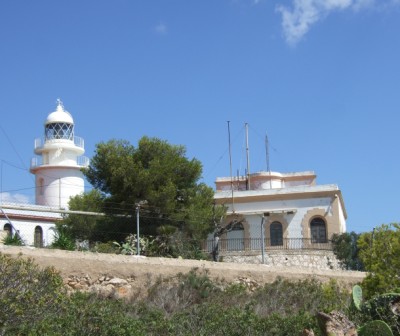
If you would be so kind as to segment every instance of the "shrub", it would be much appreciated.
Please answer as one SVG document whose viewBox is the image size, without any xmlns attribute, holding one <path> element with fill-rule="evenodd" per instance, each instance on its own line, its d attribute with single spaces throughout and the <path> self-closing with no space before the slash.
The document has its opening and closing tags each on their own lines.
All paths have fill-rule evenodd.
<svg viewBox="0 0 400 336">
<path fill-rule="evenodd" d="M 332 239 L 333 251 L 340 262 L 343 268 L 350 270 L 364 271 L 364 266 L 362 262 L 359 257 L 359 249 L 357 245 L 357 241 L 360 236 L 361 235 L 354 232 L 347 232 L 340 234 L 333 234 Z"/>
<path fill-rule="evenodd" d="M 176 258 L 181 257 L 185 259 L 205 260 L 209 259 L 209 255 L 203 252 L 200 246 L 200 241 L 192 239 L 188 239 L 181 231 L 176 231 L 169 235 L 161 235 L 154 237 L 156 238 L 149 237 L 148 246 L 145 255 L 150 256 L 154 256 L 169 257 Z"/>
<path fill-rule="evenodd" d="M 175 312 L 206 301 L 214 294 L 218 293 L 220 290 L 212 280 L 208 276 L 207 271 L 200 272 L 195 268 L 186 274 L 178 274 L 177 278 L 163 279 L 159 278 L 154 285 L 148 289 L 147 303 L 164 311 L 168 314 L 171 314 Z"/>
<path fill-rule="evenodd" d="M 61 313 L 55 316 L 49 315 L 44 318 L 41 322 L 32 326 L 26 325 L 22 329 L 22 334 L 28 334 L 33 336 L 50 335 L 76 336 L 80 335 L 91 336 L 127 336 L 146 335 L 143 330 L 144 326 L 141 321 L 132 317 L 127 312 L 130 308 L 118 300 L 102 299 L 92 294 L 82 293 L 77 292 L 71 296 Z"/>
<path fill-rule="evenodd" d="M 213 303 L 204 303 L 194 306 L 182 312 L 177 313 L 172 317 L 170 335 L 229 335 L 236 336 L 249 335 L 254 336 L 263 335 L 274 336 L 301 335 L 302 331 L 306 328 L 318 330 L 315 318 L 311 315 L 303 312 L 289 316 L 282 316 L 278 314 L 272 314 L 266 317 L 261 317 L 255 313 L 251 306 L 248 306 L 243 309 L 239 308 L 234 305 L 226 306 Z"/>
<path fill-rule="evenodd" d="M 273 283 L 264 285 L 264 287 L 258 289 L 254 294 L 253 299 L 255 303 L 254 308 L 257 313 L 262 316 L 266 316 L 275 313 L 285 316 L 296 314 L 302 311 L 306 311 L 312 315 L 316 315 L 320 311 L 329 311 L 338 307 L 343 307 L 349 300 L 347 291 L 344 290 L 334 281 L 327 284 L 323 284 L 315 279 L 310 279 L 294 281 L 283 279 L 278 277 Z"/>
<path fill-rule="evenodd" d="M 75 242 L 65 226 L 57 226 L 54 242 L 51 245 L 52 248 L 55 248 L 65 250 L 75 250 Z"/>
<path fill-rule="evenodd" d="M 126 238 L 125 236 L 124 242 L 119 243 L 115 242 L 113 243 L 117 250 L 120 254 L 129 255 L 136 255 L 137 253 L 137 244 L 138 240 L 136 234 L 129 234 Z M 140 254 L 144 254 L 147 250 L 148 248 L 149 242 L 148 238 L 144 237 L 140 237 L 139 242 Z"/>
<path fill-rule="evenodd" d="M 5 236 L 2 242 L 3 242 L 4 245 L 8 245 L 21 246 L 23 245 L 23 242 L 21 238 L 16 234 L 13 235 L 9 234 Z"/>
<path fill-rule="evenodd" d="M 43 319 L 47 314 L 54 314 L 60 311 L 62 307 L 62 303 L 66 296 L 62 280 L 58 273 L 52 268 L 40 269 L 31 259 L 15 258 L 0 254 L 0 272 L 1 276 L 0 287 L 0 331 L 5 332 L 11 335 L 16 333 L 15 331 L 21 324 L 32 325 Z"/>
<path fill-rule="evenodd" d="M 91 251 L 101 253 L 107 253 L 116 254 L 119 250 L 119 249 L 113 242 L 101 243 L 103 242 L 99 242 L 94 245 L 94 246 L 91 250 Z"/>
<path fill-rule="evenodd" d="M 400 224 L 392 224 L 390 225 L 382 225 L 378 228 L 374 229 L 372 233 L 363 233 L 358 241 L 358 245 L 360 249 L 360 256 L 368 273 L 361 284 L 366 298 L 371 298 L 376 294 L 380 294 L 393 291 L 396 288 L 400 287 L 400 236 Z"/>
</svg>

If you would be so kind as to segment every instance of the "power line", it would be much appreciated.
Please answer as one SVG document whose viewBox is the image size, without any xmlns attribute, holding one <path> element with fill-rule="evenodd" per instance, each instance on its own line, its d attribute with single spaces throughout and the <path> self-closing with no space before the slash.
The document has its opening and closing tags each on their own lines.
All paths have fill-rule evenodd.
<svg viewBox="0 0 400 336">
<path fill-rule="evenodd" d="M 26 168 L 24 161 L 19 154 L 15 147 L 13 143 L 2 126 L 1 125 L 0 123 L 0 128 L 5 136 L 11 147 L 13 149 L 17 156 L 20 160 L 23 166 Z"/>
</svg>

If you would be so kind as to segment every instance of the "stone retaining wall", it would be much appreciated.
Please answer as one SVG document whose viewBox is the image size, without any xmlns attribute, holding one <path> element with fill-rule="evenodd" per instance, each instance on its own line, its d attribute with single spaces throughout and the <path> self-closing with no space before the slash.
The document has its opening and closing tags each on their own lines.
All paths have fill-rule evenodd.
<svg viewBox="0 0 400 336">
<path fill-rule="evenodd" d="M 71 275 L 64 280 L 64 283 L 69 293 L 78 291 L 83 292 L 94 293 L 102 297 L 107 298 L 122 299 L 129 300 L 147 295 L 148 287 L 143 287 L 141 291 L 134 285 L 135 279 L 130 277 L 126 279 L 105 275 L 95 279 L 92 279 L 89 275 L 81 276 Z M 232 283 L 240 284 L 246 287 L 250 291 L 255 291 L 260 285 L 258 282 L 247 277 L 239 277 Z M 150 286 L 155 283 L 149 282 L 146 286 Z"/>
<path fill-rule="evenodd" d="M 272 266 L 283 267 L 303 267 L 321 270 L 342 270 L 341 264 L 332 251 L 310 250 L 289 251 L 287 250 L 281 251 L 267 251 L 264 256 L 264 264 Z M 248 253 L 242 254 L 239 252 L 225 252 L 220 254 L 220 258 L 225 262 L 245 263 L 254 264 L 262 264 L 262 255 L 258 254 L 249 255 Z"/>
<path fill-rule="evenodd" d="M 103 297 L 120 299 L 121 298 L 128 298 L 135 294 L 132 285 L 135 279 L 131 278 L 125 279 L 104 275 L 94 279 L 89 275 L 81 276 L 71 275 L 67 278 L 63 280 L 66 287 L 69 292 L 77 291 L 95 293 Z"/>
</svg>

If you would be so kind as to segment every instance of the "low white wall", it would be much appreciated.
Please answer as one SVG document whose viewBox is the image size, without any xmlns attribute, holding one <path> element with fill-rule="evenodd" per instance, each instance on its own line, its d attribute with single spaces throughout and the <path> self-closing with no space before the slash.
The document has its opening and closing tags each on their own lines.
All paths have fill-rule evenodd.
<svg viewBox="0 0 400 336">
<path fill-rule="evenodd" d="M 48 246 L 52 244 L 54 240 L 55 230 L 55 223 L 41 223 L 37 221 L 19 220 L 12 220 L 12 224 L 15 230 L 17 230 L 26 245 L 30 246 L 34 246 L 34 240 L 35 230 L 36 226 L 40 226 L 42 228 L 43 236 L 43 246 Z M 5 224 L 9 223 L 6 219 L 2 218 L 0 221 L 0 230 L 3 230 Z"/>
</svg>

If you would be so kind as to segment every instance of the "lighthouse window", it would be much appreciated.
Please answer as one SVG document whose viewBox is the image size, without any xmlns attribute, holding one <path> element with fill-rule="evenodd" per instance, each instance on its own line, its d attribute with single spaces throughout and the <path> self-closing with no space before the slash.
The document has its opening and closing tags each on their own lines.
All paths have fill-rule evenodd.
<svg viewBox="0 0 400 336">
<path fill-rule="evenodd" d="M 73 126 L 72 124 L 64 123 L 53 123 L 55 124 L 50 124 L 46 125 L 45 131 L 45 135 L 47 140 L 57 139 L 61 139 L 72 140 L 73 138 Z"/>
<path fill-rule="evenodd" d="M 39 193 L 42 197 L 44 193 L 44 180 L 45 179 L 41 178 L 39 180 Z"/>
</svg>

